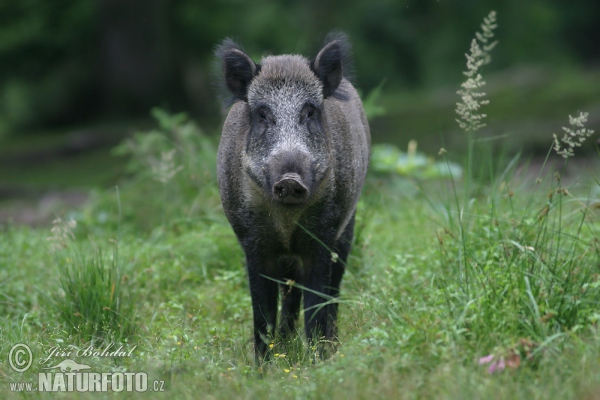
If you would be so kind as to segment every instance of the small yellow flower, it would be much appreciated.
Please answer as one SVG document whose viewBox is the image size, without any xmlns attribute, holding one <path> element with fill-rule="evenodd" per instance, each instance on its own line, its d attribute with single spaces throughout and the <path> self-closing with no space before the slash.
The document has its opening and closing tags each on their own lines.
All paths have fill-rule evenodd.
<svg viewBox="0 0 600 400">
<path fill-rule="evenodd" d="M 288 369 L 284 369 L 285 374 L 286 373 L 289 373 L 291 371 Z"/>
<path fill-rule="evenodd" d="M 269 347 L 271 350 L 274 346 L 274 344 L 272 343 L 271 344 L 270 342 Z"/>
<path fill-rule="evenodd" d="M 297 375 L 292 375 L 293 378 L 297 379 L 298 378 Z"/>
</svg>

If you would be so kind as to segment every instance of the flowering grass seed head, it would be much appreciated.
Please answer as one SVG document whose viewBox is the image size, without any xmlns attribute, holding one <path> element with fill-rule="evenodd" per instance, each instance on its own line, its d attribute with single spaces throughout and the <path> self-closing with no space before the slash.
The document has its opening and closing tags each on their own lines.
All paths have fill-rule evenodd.
<svg viewBox="0 0 600 400">
<path fill-rule="evenodd" d="M 157 161 L 155 160 L 151 160 L 151 166 L 154 179 L 164 184 L 168 183 L 179 171 L 183 169 L 183 165 L 176 166 L 175 163 L 174 158 L 176 150 L 172 149 L 169 151 L 165 151 L 161 152 L 161 159 Z"/>
<path fill-rule="evenodd" d="M 478 90 L 486 84 L 479 72 L 479 68 L 491 61 L 491 57 L 489 53 L 496 45 L 497 41 L 490 42 L 494 35 L 493 30 L 497 27 L 496 20 L 496 14 L 493 10 L 485 19 L 481 27 L 483 32 L 477 32 L 475 37 L 471 43 L 470 53 L 466 54 L 467 62 L 467 71 L 462 72 L 467 76 L 467 80 L 461 84 L 461 89 L 457 92 L 461 97 L 461 101 L 457 102 L 456 107 L 456 112 L 459 117 L 457 121 L 461 129 L 473 132 L 485 126 L 482 121 L 487 115 L 478 112 L 481 106 L 489 103 L 489 101 L 484 99 L 485 93 Z"/>
<path fill-rule="evenodd" d="M 584 125 L 587 121 L 588 113 L 580 112 L 579 117 L 573 117 L 569 115 L 569 119 L 570 127 L 563 127 L 565 133 L 560 140 L 556 134 L 553 134 L 554 140 L 554 149 L 557 153 L 565 158 L 568 158 L 575 155 L 573 149 L 576 147 L 580 147 L 585 140 L 594 133 L 594 130 L 588 129 Z"/>
<path fill-rule="evenodd" d="M 46 239 L 50 242 L 51 248 L 51 252 L 55 252 L 60 249 L 68 247 L 69 240 L 75 240 L 75 237 L 73 231 L 76 228 L 77 224 L 75 220 L 64 220 L 59 217 L 57 217 L 52 221 L 51 236 Z"/>
</svg>

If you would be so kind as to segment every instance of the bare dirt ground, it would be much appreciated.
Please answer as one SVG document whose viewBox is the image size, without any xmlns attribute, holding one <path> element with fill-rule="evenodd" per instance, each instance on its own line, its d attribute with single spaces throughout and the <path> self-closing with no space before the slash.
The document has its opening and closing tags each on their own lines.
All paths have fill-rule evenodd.
<svg viewBox="0 0 600 400">
<path fill-rule="evenodd" d="M 35 226 L 42 226 L 49 225 L 56 216 L 62 216 L 66 211 L 80 207 L 84 204 L 88 197 L 86 191 L 76 190 L 50 190 L 37 193 L 21 193 L 8 196 L 0 190 L 0 194 L 4 194 L 4 201 L 0 201 L 0 225 L 5 224 L 11 224 Z"/>
</svg>

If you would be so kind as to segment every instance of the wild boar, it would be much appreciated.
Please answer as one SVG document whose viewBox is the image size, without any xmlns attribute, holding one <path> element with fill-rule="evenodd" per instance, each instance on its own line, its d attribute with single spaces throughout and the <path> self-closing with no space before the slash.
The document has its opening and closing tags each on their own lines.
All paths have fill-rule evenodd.
<svg viewBox="0 0 600 400">
<path fill-rule="evenodd" d="M 245 254 L 253 310 L 255 357 L 257 364 L 263 359 L 275 332 L 280 286 L 282 299 L 280 334 L 284 337 L 295 331 L 294 323 L 298 319 L 302 295 L 304 299 L 305 333 L 310 342 L 336 342 L 337 298 L 348 254 L 352 243 L 356 208 L 368 168 L 370 149 L 370 131 L 360 98 L 346 75 L 350 65 L 350 45 L 345 35 L 334 33 L 328 35 L 322 48 L 312 61 L 300 55 L 266 56 L 257 64 L 232 40 L 226 39 L 216 50 L 226 87 L 232 96 L 232 104 L 225 121 L 218 150 L 217 173 L 223 209 Z"/>
</svg>

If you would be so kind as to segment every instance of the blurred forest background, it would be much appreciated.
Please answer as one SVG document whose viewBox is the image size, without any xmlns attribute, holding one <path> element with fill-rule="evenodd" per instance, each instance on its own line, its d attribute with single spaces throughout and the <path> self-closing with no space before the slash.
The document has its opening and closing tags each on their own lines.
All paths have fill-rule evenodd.
<svg viewBox="0 0 600 400">
<path fill-rule="evenodd" d="M 110 148 L 131 132 L 153 126 L 149 110 L 157 105 L 171 112 L 188 112 L 208 134 L 218 135 L 223 114 L 213 88 L 214 46 L 227 36 L 239 40 L 255 60 L 266 54 L 299 53 L 313 57 L 326 33 L 334 28 L 347 32 L 353 44 L 356 72 L 355 84 L 365 97 L 379 86 L 381 94 L 371 106 L 373 141 L 394 143 L 404 148 L 409 140 L 415 139 L 423 150 L 433 154 L 442 144 L 460 153 L 463 141 L 454 118 L 457 88 L 464 79 L 465 54 L 482 18 L 494 9 L 498 14 L 497 45 L 492 54 L 493 61 L 484 71 L 490 101 L 486 134 L 505 138 L 497 143 L 511 151 L 523 149 L 532 154 L 547 153 L 552 137 L 577 111 L 590 111 L 589 126 L 600 132 L 600 30 L 597 25 L 600 3 L 596 0 L 505 0 L 491 1 L 457 0 L 298 1 L 186 0 L 5 0 L 0 3 L 0 200 L 28 195 L 40 188 L 107 186 L 116 183 L 122 172 L 123 161 L 110 156 Z M 587 143 L 587 152 L 593 152 L 597 136 Z"/>
</svg>

